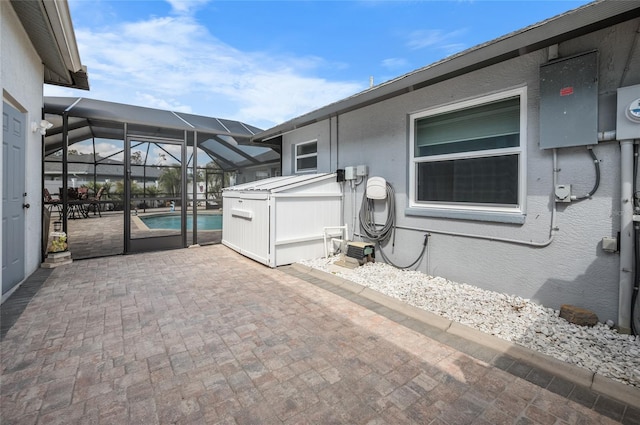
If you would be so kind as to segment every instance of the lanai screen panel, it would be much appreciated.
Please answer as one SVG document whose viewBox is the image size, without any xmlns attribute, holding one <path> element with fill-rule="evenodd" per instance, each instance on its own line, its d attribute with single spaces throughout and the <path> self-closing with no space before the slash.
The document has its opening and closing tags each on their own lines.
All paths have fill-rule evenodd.
<svg viewBox="0 0 640 425">
<path fill-rule="evenodd" d="M 184 139 L 184 134 L 198 133 L 198 139 L 203 140 L 201 148 L 207 151 L 218 160 L 219 164 L 226 170 L 234 170 L 250 165 L 258 165 L 263 162 L 255 156 L 261 156 L 272 148 L 249 147 L 250 138 L 261 131 L 259 128 L 237 121 L 162 110 L 83 98 L 45 97 L 45 113 L 48 120 L 54 124 L 45 137 L 45 151 L 50 153 L 62 147 L 63 123 L 62 116 L 66 113 L 68 117 L 68 138 L 70 145 L 93 138 L 125 140 L 125 126 L 128 135 L 147 136 L 174 139 Z M 188 136 L 186 141 L 187 145 L 192 145 L 192 137 Z M 269 163 L 273 162 L 273 157 L 269 155 Z"/>
</svg>

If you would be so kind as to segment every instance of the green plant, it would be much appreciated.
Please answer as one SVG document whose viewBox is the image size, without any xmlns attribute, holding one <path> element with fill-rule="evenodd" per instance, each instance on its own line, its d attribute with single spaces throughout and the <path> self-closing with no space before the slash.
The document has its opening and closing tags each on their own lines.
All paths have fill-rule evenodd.
<svg viewBox="0 0 640 425">
<path fill-rule="evenodd" d="M 159 177 L 159 184 L 168 196 L 178 196 L 181 192 L 181 169 L 178 167 L 173 167 L 169 168 L 164 168 L 161 173 Z"/>
</svg>

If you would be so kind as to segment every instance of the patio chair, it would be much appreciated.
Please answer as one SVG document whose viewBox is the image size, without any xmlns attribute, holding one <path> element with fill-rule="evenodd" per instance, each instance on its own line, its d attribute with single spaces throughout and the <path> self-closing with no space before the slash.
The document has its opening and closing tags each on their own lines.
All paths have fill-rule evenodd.
<svg viewBox="0 0 640 425">
<path fill-rule="evenodd" d="M 97 211 L 99 216 L 101 217 L 100 205 L 100 201 L 105 189 L 103 185 L 98 191 L 95 197 L 93 197 L 89 198 L 89 205 L 87 206 L 87 210 L 90 211 L 92 210 L 95 217 L 96 211 Z"/>
<path fill-rule="evenodd" d="M 62 219 L 63 212 L 62 205 L 60 199 L 55 199 L 50 193 L 47 188 L 44 188 L 43 194 L 44 200 L 44 204 L 49 211 L 51 213 L 54 208 L 57 210 L 60 219 Z"/>
<path fill-rule="evenodd" d="M 77 199 L 82 200 L 86 200 L 89 198 L 88 195 L 88 188 L 84 187 L 79 187 L 81 188 L 77 188 Z"/>
<path fill-rule="evenodd" d="M 75 219 L 88 218 L 87 205 L 88 202 L 86 198 L 82 198 L 83 194 L 86 193 L 86 188 L 67 188 L 68 202 L 67 201 L 68 209 L 68 219 Z"/>
</svg>

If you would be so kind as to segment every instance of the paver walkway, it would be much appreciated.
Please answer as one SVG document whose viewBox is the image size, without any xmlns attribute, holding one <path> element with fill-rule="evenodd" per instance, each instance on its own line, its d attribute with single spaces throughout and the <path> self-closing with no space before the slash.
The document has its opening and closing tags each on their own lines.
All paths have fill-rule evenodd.
<svg viewBox="0 0 640 425">
<path fill-rule="evenodd" d="M 71 251 L 74 259 L 82 259 L 118 255 L 124 252 L 124 220 L 122 212 L 102 212 L 102 216 L 94 215 L 90 213 L 88 218 L 68 220 L 68 239 Z M 199 230 L 197 235 L 198 243 L 202 245 L 220 243 L 222 231 L 213 231 Z M 132 228 L 133 238 L 145 237 L 145 232 L 138 229 L 133 224 Z M 187 244 L 193 244 L 193 233 L 189 231 L 187 235 Z M 54 212 L 51 222 L 58 219 L 58 215 Z M 156 235 L 159 231 L 151 231 Z M 50 224 L 51 230 L 54 224 Z"/>
<path fill-rule="evenodd" d="M 616 422 L 585 407 L 445 345 L 358 304 L 278 270 L 268 269 L 220 245 L 189 249 L 78 261 L 54 270 L 1 342 L 0 411 L 2 424 L 128 424 L 451 424 L 604 424 Z"/>
</svg>

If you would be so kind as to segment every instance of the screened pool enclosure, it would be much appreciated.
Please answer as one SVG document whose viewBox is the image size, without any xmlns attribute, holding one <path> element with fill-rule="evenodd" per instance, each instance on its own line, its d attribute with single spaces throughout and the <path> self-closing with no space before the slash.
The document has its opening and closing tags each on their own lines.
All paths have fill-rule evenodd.
<svg viewBox="0 0 640 425">
<path fill-rule="evenodd" d="M 279 175 L 280 169 L 280 146 L 266 144 L 252 145 L 249 138 L 262 130 L 242 122 L 80 98 L 45 97 L 44 119 L 52 124 L 44 136 L 43 191 L 45 196 L 44 231 L 46 236 L 51 223 L 56 222 L 69 235 L 69 245 L 74 258 L 80 258 L 163 249 L 180 248 L 196 244 L 220 242 L 220 231 L 204 228 L 197 216 L 222 214 L 222 187 Z M 172 225 L 160 229 L 146 226 L 144 218 L 151 216 L 169 217 Z"/>
</svg>

